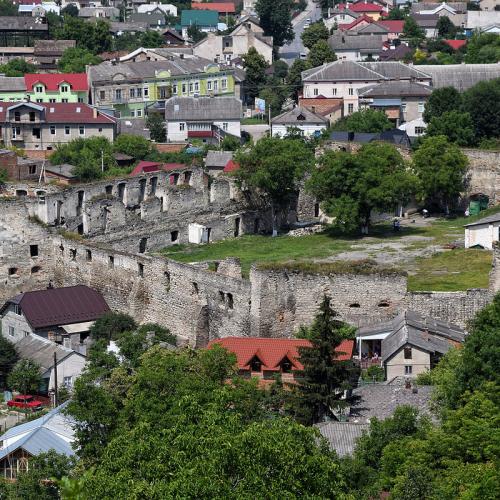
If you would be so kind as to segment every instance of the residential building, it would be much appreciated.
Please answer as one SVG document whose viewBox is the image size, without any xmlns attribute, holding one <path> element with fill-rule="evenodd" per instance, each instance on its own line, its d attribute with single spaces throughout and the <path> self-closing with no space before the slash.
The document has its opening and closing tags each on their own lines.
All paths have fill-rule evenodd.
<svg viewBox="0 0 500 500">
<path fill-rule="evenodd" d="M 334 50 L 339 60 L 355 61 L 370 60 L 377 60 L 382 50 L 383 42 L 387 39 L 387 35 L 375 35 L 369 34 L 365 35 L 354 32 L 337 32 L 328 38 L 328 45 Z"/>
<path fill-rule="evenodd" d="M 445 3 L 447 2 L 435 3 L 420 2 L 411 4 L 411 15 L 415 14 L 436 16 L 440 17 L 447 16 L 457 28 L 465 25 L 467 14 L 467 2 L 453 2 Z"/>
<path fill-rule="evenodd" d="M 283 113 L 275 117 L 271 120 L 272 137 L 284 137 L 288 134 L 290 130 L 299 130 L 301 134 L 306 137 L 316 136 L 320 136 L 323 131 L 328 127 L 329 123 L 328 119 L 305 108 L 298 106 L 291 110 Z"/>
<path fill-rule="evenodd" d="M 146 13 L 155 11 L 157 9 L 161 11 L 164 15 L 168 15 L 172 16 L 177 17 L 178 13 L 178 10 L 176 6 L 172 4 L 165 4 L 153 2 L 154 3 L 144 4 L 138 5 L 137 10 L 138 13 Z"/>
<path fill-rule="evenodd" d="M 205 167 L 211 175 L 218 175 L 224 171 L 227 166 L 233 159 L 234 154 L 230 151 L 217 151 L 209 150 L 205 159 Z"/>
<path fill-rule="evenodd" d="M 399 130 L 406 132 L 410 139 L 414 139 L 423 135 L 424 135 L 427 127 L 427 123 L 421 118 L 416 118 L 416 119 L 408 121 L 404 123 L 399 126 Z"/>
<path fill-rule="evenodd" d="M 273 338 L 255 337 L 227 337 L 211 341 L 208 345 L 209 349 L 218 344 L 236 355 L 239 374 L 246 377 L 256 377 L 264 384 L 273 382 L 276 375 L 281 375 L 283 383 L 296 383 L 296 378 L 304 368 L 300 360 L 300 349 L 310 347 L 311 343 L 306 339 Z M 345 340 L 335 349 L 337 361 L 347 361 L 351 359 L 354 345 L 354 340 Z M 220 299 L 226 301 L 232 300 L 232 296 L 226 297 L 229 293 Z"/>
<path fill-rule="evenodd" d="M 177 56 L 183 59 L 194 59 L 193 51 L 190 46 L 182 45 L 183 46 L 155 48 L 143 48 L 141 47 L 129 53 L 126 53 L 117 58 L 117 62 L 130 62 L 153 61 L 166 61 L 171 60 Z"/>
<path fill-rule="evenodd" d="M 162 35 L 164 39 L 166 45 L 180 46 L 185 45 L 185 42 L 181 34 L 176 31 L 172 29 L 166 29 L 163 33 Z"/>
<path fill-rule="evenodd" d="M 165 116 L 167 132 L 167 142 L 179 142 L 186 141 L 191 138 L 198 138 L 206 142 L 211 142 L 225 134 L 241 137 L 241 128 L 242 106 L 241 101 L 233 97 L 173 97 L 165 102 Z"/>
<path fill-rule="evenodd" d="M 15 146 L 27 151 L 29 156 L 34 151 L 42 152 L 52 151 L 57 144 L 66 143 L 76 138 L 81 138 L 97 136 L 106 137 L 110 140 L 114 140 L 116 124 L 114 119 L 85 104 L 75 103 L 44 103 L 20 102 L 9 105 L 0 103 L 0 139 L 7 146 Z"/>
<path fill-rule="evenodd" d="M 371 17 L 364 15 L 359 15 L 356 19 L 349 23 L 345 24 L 339 24 L 338 29 L 342 31 L 356 31 L 371 24 L 375 22 Z"/>
<path fill-rule="evenodd" d="M 194 10 L 206 10 L 218 12 L 221 16 L 224 15 L 234 15 L 236 11 L 234 2 L 204 2 L 202 3 L 192 3 L 191 8 Z"/>
<path fill-rule="evenodd" d="M 255 48 L 259 54 L 265 58 L 268 64 L 272 64 L 273 58 L 273 38 L 264 36 L 264 32 L 260 26 L 256 26 L 248 21 L 237 25 L 233 31 L 228 35 L 217 35 L 214 33 L 209 33 L 207 37 L 193 45 L 193 53 L 198 56 L 213 60 L 217 62 L 229 64 L 235 59 L 240 58 L 249 51 L 250 48 Z"/>
<path fill-rule="evenodd" d="M 380 20 L 376 23 L 384 27 L 388 30 L 388 40 L 391 41 L 397 39 L 401 37 L 404 31 L 404 21 L 400 20 Z"/>
<path fill-rule="evenodd" d="M 108 7 L 100 6 L 98 7 L 85 7 L 80 9 L 78 13 L 79 17 L 88 19 L 91 18 L 104 19 L 112 21 L 119 21 L 120 16 L 120 12 L 118 8 L 114 7 Z"/>
<path fill-rule="evenodd" d="M 15 347 L 20 359 L 31 360 L 40 366 L 40 373 L 42 380 L 39 392 L 48 395 L 56 386 L 56 379 L 58 388 L 63 386 L 71 390 L 74 383 L 81 374 L 85 367 L 86 363 L 86 356 L 82 353 L 35 334 L 30 334 L 15 343 Z"/>
<path fill-rule="evenodd" d="M 164 101 L 174 95 L 182 96 L 233 95 L 235 91 L 234 69 L 216 64 L 208 60 L 197 57 L 186 58 L 169 54 L 169 59 L 160 61 L 124 62 L 125 63 L 105 62 L 98 65 L 89 67 L 88 74 L 92 102 L 100 108 L 112 109 L 118 117 L 144 117 L 149 106 L 159 103 L 159 107 L 163 108 Z"/>
<path fill-rule="evenodd" d="M 26 86 L 24 77 L 10 77 L 0 76 L 0 103 L 7 102 L 13 102 L 25 100 L 27 96 Z"/>
<path fill-rule="evenodd" d="M 396 61 L 401 61 L 410 56 L 415 50 L 403 43 L 396 45 L 389 44 L 385 43 L 383 47 L 383 51 L 381 52 L 379 57 L 379 61 L 383 62 Z"/>
<path fill-rule="evenodd" d="M 424 31 L 426 38 L 433 38 L 437 37 L 438 33 L 437 25 L 439 18 L 438 14 L 433 15 L 421 14 L 412 14 L 412 17 L 420 28 Z"/>
<path fill-rule="evenodd" d="M 0 477 L 9 481 L 15 480 L 19 473 L 28 470 L 31 458 L 53 450 L 59 454 L 69 457 L 75 456 L 75 452 L 72 445 L 75 441 L 74 420 L 62 411 L 69 403 L 64 403 L 41 417 L 15 426 L 10 429 L 0 436 L 0 441 L 2 445 L 0 449 Z"/>
<path fill-rule="evenodd" d="M 369 432 L 370 427 L 369 423 L 332 421 L 327 422 L 323 422 L 315 425 L 321 434 L 327 441 L 330 449 L 336 452 L 337 456 L 340 458 L 353 455 L 358 439 L 364 434 Z"/>
<path fill-rule="evenodd" d="M 465 338 L 465 331 L 456 325 L 429 317 L 424 317 L 414 311 L 405 311 L 390 321 L 360 328 L 357 333 L 358 351 L 362 365 L 381 364 L 386 372 L 386 379 L 390 380 L 396 377 L 405 377 L 412 378 L 433 368 L 442 356 L 452 348 L 461 345 Z"/>
<path fill-rule="evenodd" d="M 368 2 L 364 0 L 353 3 L 338 4 L 336 9 L 342 10 L 346 9 L 357 14 L 362 15 L 366 15 L 374 19 L 375 21 L 387 14 L 388 9 L 378 3 L 372 2 Z"/>
<path fill-rule="evenodd" d="M 347 131 L 335 131 L 330 134 L 330 140 L 336 143 L 340 143 L 345 144 L 345 150 L 347 150 L 348 145 L 351 143 L 365 144 L 377 141 L 385 142 L 409 149 L 411 146 L 411 141 L 407 134 L 403 131 L 398 129 L 392 129 L 387 131 L 379 133 L 354 133 Z"/>
<path fill-rule="evenodd" d="M 33 3 L 31 4 L 22 4 L 18 6 L 18 11 L 19 15 L 24 16 L 41 17 L 45 17 L 48 11 L 60 16 L 60 7 L 54 2 L 45 2 L 38 4 Z"/>
<path fill-rule="evenodd" d="M 500 212 L 483 218 L 473 223 L 467 224 L 465 227 L 465 248 L 473 248 L 478 247 L 491 250 L 495 242 L 500 242 Z"/>
<path fill-rule="evenodd" d="M 182 35 L 185 40 L 189 39 L 188 32 L 189 27 L 196 26 L 203 32 L 209 33 L 210 32 L 216 32 L 218 28 L 218 12 L 205 10 L 183 10 L 181 13 L 181 19 L 180 24 Z"/>
<path fill-rule="evenodd" d="M 0 47 L 0 65 L 6 64 L 13 59 L 22 59 L 30 63 L 34 63 L 34 47 L 22 47 L 8 46 L 6 47 Z"/>
<path fill-rule="evenodd" d="M 420 66 L 412 66 L 397 62 L 356 62 L 339 60 L 334 62 L 325 64 L 319 67 L 310 69 L 302 72 L 303 88 L 303 98 L 315 98 L 322 96 L 329 98 L 343 99 L 344 106 L 343 114 L 347 115 L 359 110 L 359 91 L 375 84 L 399 81 L 419 83 L 425 85 L 431 85 L 431 76 L 422 70 Z"/>
<path fill-rule="evenodd" d="M 116 21 L 109 23 L 110 27 L 110 32 L 114 36 L 119 36 L 124 33 L 128 33 L 133 34 L 145 32 L 149 30 L 149 24 L 146 22 L 129 22 L 131 21 L 121 22 Z"/>
<path fill-rule="evenodd" d="M 481 33 L 487 33 L 500 34 L 500 23 L 495 23 L 490 25 L 489 25 L 481 29 Z"/>
<path fill-rule="evenodd" d="M 37 160 L 21 158 L 15 152 L 10 150 L 0 149 L 0 169 L 6 170 L 9 180 L 14 181 L 19 181 L 26 180 L 37 181 L 39 180 L 42 161 Z"/>
<path fill-rule="evenodd" d="M 314 98 L 306 98 L 299 96 L 298 103 L 299 106 L 307 109 L 329 120 L 330 124 L 332 124 L 339 120 L 343 115 L 343 99 L 331 98 L 327 98 L 323 96 L 319 96 Z"/>
<path fill-rule="evenodd" d="M 467 42 L 467 40 L 456 40 L 454 39 L 450 40 L 444 39 L 443 42 L 445 43 L 451 48 L 456 51 L 466 46 Z"/>
<path fill-rule="evenodd" d="M 341 25 L 347 25 L 351 23 L 361 15 L 354 12 L 347 8 L 345 9 L 339 9 L 337 5 L 337 7 L 333 9 L 329 9 L 329 13 L 328 18 L 324 20 L 324 23 L 330 32 L 333 28 L 337 28 Z"/>
<path fill-rule="evenodd" d="M 483 31 L 491 26 L 500 24 L 500 10 L 490 10 L 486 11 L 467 11 L 467 17 L 465 23 L 465 32 L 468 36 L 472 35 L 474 31 Z"/>
<path fill-rule="evenodd" d="M 47 182 L 54 180 L 59 184 L 67 185 L 72 184 L 79 182 L 79 178 L 74 172 L 75 166 L 70 164 L 65 164 L 53 165 L 49 163 L 45 165 L 44 170 L 44 177 Z"/>
<path fill-rule="evenodd" d="M 35 40 L 48 38 L 49 33 L 47 24 L 40 23 L 37 18 L 18 16 L 0 16 L 0 46 L 33 46 Z"/>
<path fill-rule="evenodd" d="M 84 285 L 71 286 L 73 287 L 50 288 L 22 293 L 6 301 L 0 310 L 0 315 L 3 336 L 16 344 L 31 333 L 54 342 L 60 342 L 68 347 L 80 344 L 84 339 L 94 321 L 109 311 L 109 307 L 100 293 Z M 35 265 L 37 261 L 39 249 L 37 244 L 32 244 L 27 250 Z"/>
<path fill-rule="evenodd" d="M 149 173 L 164 171 L 183 170 L 187 169 L 189 167 L 187 165 L 180 163 L 166 163 L 140 160 L 129 175 L 132 177 Z"/>
<path fill-rule="evenodd" d="M 34 50 L 33 54 L 35 63 L 39 66 L 40 70 L 57 70 L 57 65 L 65 50 L 76 47 L 76 40 L 36 40 L 34 44 Z"/>
<path fill-rule="evenodd" d="M 88 103 L 88 96 L 89 88 L 87 80 L 87 75 L 84 73 L 71 73 L 43 74 L 37 73 L 35 74 L 26 74 L 24 77 L 26 87 L 26 91 L 31 101 L 38 103 Z"/>
<path fill-rule="evenodd" d="M 127 18 L 127 22 L 138 23 L 143 23 L 147 25 L 148 29 L 157 30 L 162 30 L 166 28 L 166 23 L 165 14 L 159 9 L 144 13 L 136 13 L 130 14 Z"/>
</svg>

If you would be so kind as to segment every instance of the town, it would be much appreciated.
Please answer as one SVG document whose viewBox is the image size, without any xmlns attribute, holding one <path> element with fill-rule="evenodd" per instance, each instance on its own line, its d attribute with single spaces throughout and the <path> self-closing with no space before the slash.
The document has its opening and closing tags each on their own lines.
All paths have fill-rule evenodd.
<svg viewBox="0 0 500 500">
<path fill-rule="evenodd" d="M 11 499 L 327 498 L 336 499 L 495 499 L 500 497 L 500 374 L 500 1 L 437 2 L 409 0 L 164 0 L 55 0 L 0 0 L 0 385 L 0 497 Z"/>
</svg>

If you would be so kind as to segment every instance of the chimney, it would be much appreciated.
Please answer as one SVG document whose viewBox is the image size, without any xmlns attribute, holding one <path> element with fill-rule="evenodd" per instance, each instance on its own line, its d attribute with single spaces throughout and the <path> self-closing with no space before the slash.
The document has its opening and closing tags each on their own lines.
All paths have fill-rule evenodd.
<svg viewBox="0 0 500 500">
<path fill-rule="evenodd" d="M 96 119 L 97 119 L 98 115 L 98 111 L 97 108 L 94 107 L 92 108 L 93 112 L 93 118 Z"/>
</svg>

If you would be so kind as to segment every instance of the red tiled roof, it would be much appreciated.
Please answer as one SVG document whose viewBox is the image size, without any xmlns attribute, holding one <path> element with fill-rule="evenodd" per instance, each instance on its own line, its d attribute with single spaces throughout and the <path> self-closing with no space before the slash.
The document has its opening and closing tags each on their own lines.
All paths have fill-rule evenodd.
<svg viewBox="0 0 500 500">
<path fill-rule="evenodd" d="M 223 172 L 227 173 L 235 171 L 239 169 L 240 167 L 240 165 L 231 159 L 232 160 L 229 160 L 223 170 Z"/>
<path fill-rule="evenodd" d="M 383 7 L 379 5 L 371 3 L 360 2 L 353 4 L 349 4 L 348 10 L 358 13 L 359 12 L 379 12 L 383 11 Z M 347 9 L 345 4 L 340 4 L 336 7 L 341 10 Z"/>
<path fill-rule="evenodd" d="M 37 107 L 45 107 L 45 123 L 67 123 L 88 124 L 99 123 L 106 124 L 115 123 L 114 119 L 100 112 L 96 111 L 96 117 L 94 117 L 94 109 L 88 105 L 80 103 L 39 103 L 27 102 L 5 103 L 0 103 L 0 122 L 5 122 L 7 109 L 23 106 L 33 106 L 33 110 Z"/>
<path fill-rule="evenodd" d="M 47 91 L 58 91 L 60 84 L 65 83 L 69 84 L 72 91 L 88 91 L 88 86 L 87 75 L 84 73 L 66 73 L 62 74 L 25 74 L 24 76 L 26 88 L 32 91 L 35 84 L 40 83 L 44 85 Z"/>
<path fill-rule="evenodd" d="M 230 2 L 212 2 L 210 3 L 192 3 L 191 8 L 194 10 L 205 10 L 216 11 L 222 13 L 235 13 L 235 7 L 234 3 Z"/>
<path fill-rule="evenodd" d="M 12 2 L 15 5 L 40 5 L 42 2 L 42 0 L 17 0 Z"/>
<path fill-rule="evenodd" d="M 350 30 L 359 24 L 364 21 L 370 24 L 374 22 L 373 18 L 370 17 L 365 14 L 362 15 L 350 23 L 348 24 L 342 24 L 338 27 L 344 31 Z"/>
<path fill-rule="evenodd" d="M 267 338 L 257 337 L 226 337 L 226 338 L 214 340 L 208 344 L 208 349 L 215 344 L 220 345 L 236 355 L 237 359 L 238 368 L 244 370 L 249 368 L 250 362 L 256 355 L 262 363 L 262 370 L 275 371 L 279 370 L 281 361 L 287 356 L 293 366 L 292 370 L 302 370 L 304 366 L 300 363 L 299 347 L 311 347 L 311 341 L 304 339 Z M 354 340 L 344 340 L 335 350 L 338 355 L 335 359 L 342 361 L 351 359 L 354 346 Z"/>
<path fill-rule="evenodd" d="M 377 24 L 381 25 L 390 30 L 390 32 L 398 33 L 402 33 L 404 28 L 404 21 L 402 20 L 380 20 L 376 22 L 378 23 Z"/>
<path fill-rule="evenodd" d="M 443 40 L 446 44 L 450 46 L 453 50 L 458 50 L 462 47 L 466 45 L 467 41 L 468 40 Z"/>
<path fill-rule="evenodd" d="M 146 173 L 150 173 L 157 172 L 161 170 L 166 171 L 176 170 L 186 168 L 186 165 L 181 163 L 166 163 L 156 162 L 141 160 L 136 166 L 130 174 L 130 176 L 135 176 L 140 175 Z"/>
<path fill-rule="evenodd" d="M 84 285 L 79 285 L 70 287 L 54 288 L 22 293 L 13 298 L 4 305 L 4 307 L 10 303 L 18 304 L 29 323 L 35 329 L 83 322 L 94 321 L 110 310 L 102 295 L 98 292 Z"/>
</svg>

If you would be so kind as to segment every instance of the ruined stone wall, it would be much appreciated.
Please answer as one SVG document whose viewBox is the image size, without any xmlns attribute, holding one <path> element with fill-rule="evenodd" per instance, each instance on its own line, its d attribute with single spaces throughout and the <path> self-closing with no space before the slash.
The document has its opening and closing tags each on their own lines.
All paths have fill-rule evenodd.
<svg viewBox="0 0 500 500">
<path fill-rule="evenodd" d="M 500 202 L 500 151 L 493 151 L 469 149 L 464 149 L 463 152 L 469 159 L 469 169 L 467 195 L 482 193 L 489 196 L 491 204 L 496 204 Z"/>
</svg>

